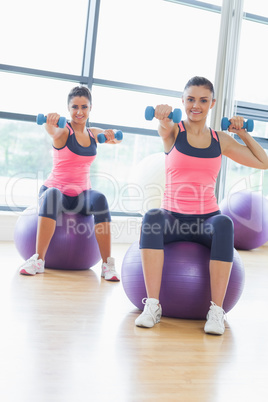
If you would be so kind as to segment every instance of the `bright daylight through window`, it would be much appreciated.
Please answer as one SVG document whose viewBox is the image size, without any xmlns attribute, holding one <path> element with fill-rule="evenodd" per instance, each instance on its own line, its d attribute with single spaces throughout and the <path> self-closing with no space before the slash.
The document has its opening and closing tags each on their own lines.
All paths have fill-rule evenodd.
<svg viewBox="0 0 268 402">
<path fill-rule="evenodd" d="M 15 0 L 0 5 L 2 19 L 0 33 L 5 39 L 1 44 L 0 80 L 1 84 L 0 115 L 0 208 L 8 210 L 22 208 L 36 204 L 39 188 L 52 168 L 52 153 L 51 140 L 42 127 L 35 124 L 35 116 L 40 113 L 56 112 L 63 116 L 69 117 L 66 97 L 71 88 L 81 83 L 91 87 L 93 99 L 90 121 L 96 126 L 105 128 L 110 127 L 124 131 L 124 140 L 119 147 L 98 145 L 98 158 L 91 167 L 92 187 L 106 194 L 112 213 L 139 214 L 144 208 L 137 175 L 146 157 L 153 154 L 161 155 L 163 147 L 157 133 L 157 120 L 145 121 L 144 114 L 145 106 L 166 103 L 175 108 L 182 108 L 181 95 L 185 84 L 191 76 L 198 75 L 204 76 L 214 82 L 216 69 L 221 20 L 222 1 L 114 0 L 78 0 L 79 7 L 74 7 L 71 0 L 47 0 L 40 19 L 39 5 L 33 0 Z M 235 88 L 235 106 L 237 114 L 244 113 L 245 119 L 252 118 L 256 121 L 253 134 L 267 151 L 268 145 L 268 92 L 266 76 L 268 61 L 263 50 L 263 38 L 268 36 L 268 7 L 265 2 L 245 0 Z M 227 165 L 226 191 L 232 191 L 238 188 L 262 186 L 264 195 L 268 195 L 268 173 L 236 165 L 230 161 Z M 162 193 L 164 182 L 159 180 L 149 194 L 153 199 Z M 72 17 L 72 29 L 67 29 L 70 14 Z M 20 31 L 20 35 L 14 35 L 12 24 Z M 144 187 L 146 184 L 146 175 L 141 173 Z M 50 22 L 48 30 L 47 23 L 48 13 Z M 53 5 L 53 16 L 49 11 Z M 17 13 L 11 13 L 15 6 Z M 29 8 L 32 13 L 24 13 Z M 90 54 L 90 60 L 84 56 Z"/>
</svg>

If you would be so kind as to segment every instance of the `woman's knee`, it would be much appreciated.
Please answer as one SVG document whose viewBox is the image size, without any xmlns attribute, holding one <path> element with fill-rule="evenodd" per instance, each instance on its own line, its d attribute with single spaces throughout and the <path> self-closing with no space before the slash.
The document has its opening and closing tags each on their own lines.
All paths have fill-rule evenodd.
<svg viewBox="0 0 268 402">
<path fill-rule="evenodd" d="M 57 217 L 59 213 L 62 209 L 62 194 L 59 189 L 55 188 L 49 188 L 45 191 L 44 191 L 40 197 L 39 202 L 39 216 L 48 217 L 56 220 Z"/>
<path fill-rule="evenodd" d="M 165 222 L 164 217 L 164 216 L 161 209 L 152 209 L 148 211 L 144 215 L 142 224 L 152 225 L 157 224 L 155 225 L 160 225 L 163 227 Z"/>
<path fill-rule="evenodd" d="M 91 191 L 89 195 L 89 207 L 86 211 L 86 214 L 91 214 L 92 212 L 94 216 L 94 220 L 95 224 L 106 222 L 110 222 L 111 220 L 111 216 L 107 199 L 105 195 L 96 191 Z"/>
<path fill-rule="evenodd" d="M 234 235 L 233 222 L 228 216 L 224 215 L 218 215 L 214 223 L 214 233 L 211 250 L 211 259 L 229 262 L 233 261 L 234 239 Z"/>
<path fill-rule="evenodd" d="M 220 231 L 221 231 L 221 233 L 225 235 L 229 235 L 233 233 L 234 227 L 233 222 L 229 216 L 221 214 L 216 216 L 213 224 L 215 232 Z"/>
<path fill-rule="evenodd" d="M 141 231 L 142 229 L 142 234 L 149 235 L 147 234 L 156 235 L 162 233 L 164 228 L 165 222 L 164 216 L 160 209 L 152 209 L 148 211 L 147 211 L 144 216 L 142 222 L 142 226 Z"/>
<path fill-rule="evenodd" d="M 107 199 L 105 195 L 101 193 L 99 193 L 95 195 L 93 203 L 94 203 L 94 210 L 104 211 L 109 209 L 108 203 Z"/>
<path fill-rule="evenodd" d="M 52 187 L 50 188 L 49 188 L 43 193 L 41 197 L 43 196 L 47 199 L 57 199 L 62 197 L 62 194 L 60 190 L 56 188 Z"/>
<path fill-rule="evenodd" d="M 144 215 L 142 223 L 140 238 L 140 248 L 163 249 L 163 236 L 165 220 L 162 211 L 159 209 L 151 209 Z"/>
</svg>

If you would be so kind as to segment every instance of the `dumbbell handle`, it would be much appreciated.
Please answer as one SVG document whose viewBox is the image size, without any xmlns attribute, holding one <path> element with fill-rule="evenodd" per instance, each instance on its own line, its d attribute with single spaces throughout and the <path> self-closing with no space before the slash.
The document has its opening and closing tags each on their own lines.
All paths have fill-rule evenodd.
<svg viewBox="0 0 268 402">
<path fill-rule="evenodd" d="M 36 121 L 38 125 L 42 125 L 47 122 L 47 117 L 42 114 L 38 114 L 36 120 Z M 59 128 L 64 128 L 66 126 L 67 120 L 65 117 L 60 117 L 57 123 L 57 124 Z"/>
<path fill-rule="evenodd" d="M 174 113 L 172 112 L 171 112 L 168 117 L 169 119 L 173 119 L 173 117 Z"/>
<path fill-rule="evenodd" d="M 174 123 L 178 123 L 181 121 L 182 113 L 180 109 L 174 109 L 173 112 L 170 113 L 168 117 L 169 119 L 173 120 Z M 147 120 L 151 120 L 153 119 L 155 114 L 155 109 L 151 106 L 147 106 L 145 112 L 145 119 Z"/>
<path fill-rule="evenodd" d="M 247 130 L 248 132 L 252 132 L 254 128 L 254 121 L 251 119 L 246 120 L 248 121 L 244 121 L 243 126 L 242 128 Z M 225 130 L 230 126 L 231 122 L 229 121 L 227 117 L 223 117 L 225 118 L 222 118 L 221 125 L 222 129 Z"/>
<path fill-rule="evenodd" d="M 107 139 L 104 133 L 99 133 L 97 137 L 98 138 L 98 142 L 100 143 L 104 143 Z M 117 139 L 119 141 L 123 139 L 123 135 L 122 131 L 119 130 L 115 132 L 115 139 Z"/>
</svg>

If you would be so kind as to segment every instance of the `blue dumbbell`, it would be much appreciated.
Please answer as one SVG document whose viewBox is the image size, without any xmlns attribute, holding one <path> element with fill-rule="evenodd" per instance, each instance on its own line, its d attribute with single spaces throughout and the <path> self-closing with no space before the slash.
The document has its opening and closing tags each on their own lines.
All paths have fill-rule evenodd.
<svg viewBox="0 0 268 402">
<path fill-rule="evenodd" d="M 247 130 L 248 132 L 252 132 L 254 128 L 254 121 L 251 119 L 247 119 L 249 120 L 245 121 L 242 128 Z M 221 121 L 221 126 L 222 130 L 227 130 L 231 123 L 230 122 L 227 117 L 223 117 Z"/>
<path fill-rule="evenodd" d="M 47 122 L 47 117 L 42 114 L 38 114 L 36 120 L 36 121 L 38 125 L 42 125 Z M 60 117 L 57 124 L 59 128 L 64 128 L 66 126 L 67 120 L 65 117 Z"/>
<path fill-rule="evenodd" d="M 178 123 L 180 122 L 182 117 L 182 113 L 180 109 L 175 109 L 169 114 L 168 118 L 173 120 L 174 123 Z M 152 120 L 155 116 L 155 109 L 151 106 L 147 106 L 145 112 L 145 119 L 148 120 Z"/>
<path fill-rule="evenodd" d="M 104 133 L 100 133 L 99 135 L 98 133 L 97 139 L 98 137 L 98 142 L 100 143 L 104 143 L 107 139 Z M 123 135 L 122 131 L 119 130 L 115 132 L 115 139 L 118 139 L 116 140 L 121 141 L 123 139 Z"/>
</svg>

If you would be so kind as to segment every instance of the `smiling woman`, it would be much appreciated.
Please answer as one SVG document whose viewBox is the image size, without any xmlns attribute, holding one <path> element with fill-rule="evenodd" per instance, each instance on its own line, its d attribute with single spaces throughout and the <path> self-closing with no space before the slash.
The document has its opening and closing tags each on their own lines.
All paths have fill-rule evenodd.
<svg viewBox="0 0 268 402">
<path fill-rule="evenodd" d="M 16 0 L 0 4 L 2 20 L 0 27 L 1 37 L 5 38 L 1 45 L 1 59 L 0 72 L 1 91 L 0 106 L 0 144 L 2 151 L 0 155 L 0 193 L 1 207 L 6 209 L 23 208 L 34 203 L 39 185 L 46 178 L 52 163 L 49 139 L 43 135 L 44 129 L 33 124 L 36 114 L 56 111 L 60 116 L 68 115 L 65 97 L 73 86 L 81 84 L 88 86 L 92 91 L 94 102 L 90 120 L 97 126 L 113 127 L 126 133 L 120 151 L 115 147 L 99 147 L 98 158 L 92 167 L 92 184 L 97 190 L 105 193 L 114 214 L 138 214 L 129 192 L 124 191 L 124 205 L 131 204 L 131 208 L 123 208 L 119 196 L 128 185 L 128 179 L 131 172 L 139 162 L 152 153 L 157 153 L 163 150 L 162 144 L 157 137 L 157 124 L 146 121 L 144 115 L 145 106 L 166 103 L 175 108 L 182 108 L 181 98 L 185 81 L 191 76 L 202 75 L 213 81 L 215 76 L 221 21 L 221 12 L 228 1 L 216 0 L 201 2 L 197 1 L 131 0 L 78 0 L 79 7 L 74 7 L 73 0 L 48 0 L 40 13 L 35 0 Z M 244 0 L 244 17 L 240 41 L 241 45 L 237 78 L 236 99 L 240 99 L 236 113 L 255 120 L 255 136 L 268 138 L 267 109 L 267 83 L 262 80 L 267 64 L 260 39 L 267 37 L 266 6 L 262 1 Z M 159 49 L 165 49 L 165 53 L 174 55 L 179 62 L 167 62 L 166 57 L 159 57 Z M 230 166 L 227 183 L 240 174 Z M 249 104 L 240 106 L 242 100 L 247 102 L 258 101 L 259 105 Z M 10 84 L 16 89 L 16 96 L 10 96 Z M 256 72 L 253 80 L 246 79 L 252 71 Z M 251 58 L 248 57 L 248 46 L 251 42 Z M 258 118 L 246 115 L 253 112 L 258 114 Z M 205 43 L 204 38 L 209 38 L 209 46 Z M 66 29 L 67 20 L 70 25 L 72 29 Z M 187 31 L 187 40 L 183 40 L 183 36 Z M 267 172 L 264 177 L 267 184 Z M 187 61 L 183 58 L 187 53 Z"/>
<path fill-rule="evenodd" d="M 58 125 L 60 117 L 57 113 L 49 113 L 46 117 L 45 127 L 53 142 L 53 168 L 48 178 L 41 187 L 39 194 L 39 201 L 38 220 L 36 240 L 36 252 L 20 267 L 20 273 L 26 275 L 34 275 L 38 273 L 44 273 L 45 263 L 45 257 L 52 239 L 56 231 L 57 222 L 62 212 L 94 216 L 95 234 L 102 259 L 102 276 L 109 281 L 119 281 L 119 274 L 115 271 L 114 260 L 111 256 L 111 231 L 110 226 L 111 218 L 107 201 L 105 195 L 91 188 L 90 175 L 90 167 L 96 157 L 97 143 L 97 135 L 104 130 L 96 128 L 87 129 L 86 125 L 91 108 L 91 94 L 88 88 L 79 86 L 72 89 L 68 96 L 68 104 L 71 120 L 63 128 Z M 106 143 L 117 143 L 113 130 L 105 130 Z"/>
<path fill-rule="evenodd" d="M 181 103 L 179 90 L 190 67 L 194 73 L 194 63 L 187 67 L 180 66 L 181 74 L 177 76 L 177 65 L 170 63 L 168 73 L 162 74 L 166 69 L 166 62 L 158 57 L 158 46 L 165 46 L 167 52 L 176 50 L 179 43 L 181 53 L 186 51 L 186 43 L 178 39 L 178 23 L 182 30 L 187 29 L 187 21 L 195 20 L 196 29 L 208 35 L 212 29 L 214 34 L 209 47 L 202 50 L 203 59 L 202 72 L 213 79 L 215 69 L 220 19 L 220 14 L 160 0 L 91 0 L 79 0 L 79 7 L 74 7 L 74 2 L 70 0 L 47 1 L 41 14 L 34 0 L 27 0 L 22 4 L 20 0 L 15 0 L 11 3 L 0 5 L 3 22 L 0 27 L 2 37 L 7 36 L 1 47 L 1 62 L 9 65 L 0 73 L 1 89 L 0 110 L 10 119 L 10 125 L 4 120 L 0 120 L 0 134 L 4 151 L 0 156 L 1 200 L 5 208 L 24 207 L 34 203 L 39 184 L 47 175 L 52 164 L 48 138 L 42 143 L 44 129 L 26 121 L 41 112 L 45 114 L 53 110 L 62 116 L 67 116 L 65 96 L 73 86 L 82 83 L 89 86 L 92 91 L 94 102 L 91 119 L 97 127 L 103 124 L 126 132 L 120 151 L 114 147 L 99 146 L 99 156 L 92 168 L 92 183 L 97 190 L 105 193 L 114 213 L 139 213 L 126 190 L 124 194 L 127 203 L 132 205 L 131 209 L 122 207 L 119 196 L 128 184 L 129 174 L 141 160 L 153 152 L 159 152 L 163 149 L 156 133 L 144 118 L 145 106 L 165 101 L 178 108 Z M 25 178 L 10 194 L 11 178 L 19 178 L 22 165 Z M 15 98 L 10 96 L 10 82 L 18 90 Z M 195 32 L 188 32 L 188 40 L 194 42 Z M 73 29 L 66 29 L 67 20 Z M 7 143 L 6 132 L 11 132 Z M 20 122 L 13 120 L 13 113 Z M 133 85 L 145 85 L 137 89 Z M 199 58 L 202 49 L 197 49 Z M 174 83 L 178 92 L 173 91 Z M 172 40 L 166 41 L 167 36 Z"/>
<path fill-rule="evenodd" d="M 194 120 L 196 119 L 200 120 L 201 117 L 205 122 L 210 111 L 214 106 L 216 101 L 215 96 L 214 87 L 210 81 L 202 77 L 194 77 L 189 80 L 185 86 L 184 91 L 184 95 L 182 99 L 186 114 Z M 198 146 L 202 148 L 209 146 L 211 141 L 209 135 L 208 138 L 199 140 L 195 137 L 194 142 L 198 142 Z M 200 94 L 199 86 L 202 86 L 204 88 L 203 92 Z M 188 142 L 189 140 L 191 144 L 191 133 L 189 133 Z"/>
<path fill-rule="evenodd" d="M 234 140 L 231 136 L 221 131 L 217 132 L 207 125 L 208 114 L 215 104 L 213 85 L 207 78 L 196 76 L 187 81 L 182 98 L 187 118 L 178 124 L 173 122 L 171 113 L 172 109 L 169 105 L 157 105 L 154 114 L 155 118 L 159 120 L 158 132 L 163 142 L 165 153 L 165 168 L 166 176 L 165 190 L 161 207 L 152 209 L 145 213 L 142 223 L 140 238 L 141 259 L 147 296 L 143 313 L 135 321 L 137 326 L 149 328 L 160 322 L 162 311 L 160 301 L 160 293 L 164 262 L 166 258 L 165 246 L 170 243 L 183 242 L 190 242 L 199 243 L 211 249 L 209 266 L 210 278 L 211 304 L 204 329 L 205 333 L 222 335 L 225 330 L 223 305 L 232 268 L 234 253 L 234 238 L 233 223 L 230 217 L 221 213 L 215 194 L 216 181 L 221 168 L 222 156 L 226 156 L 240 164 L 260 169 L 268 169 L 268 158 L 264 150 L 251 136 L 244 127 L 243 117 L 235 116 L 230 119 L 229 132 L 236 133 L 243 142 L 243 145 Z M 201 303 L 201 299 L 196 302 Z"/>
</svg>

